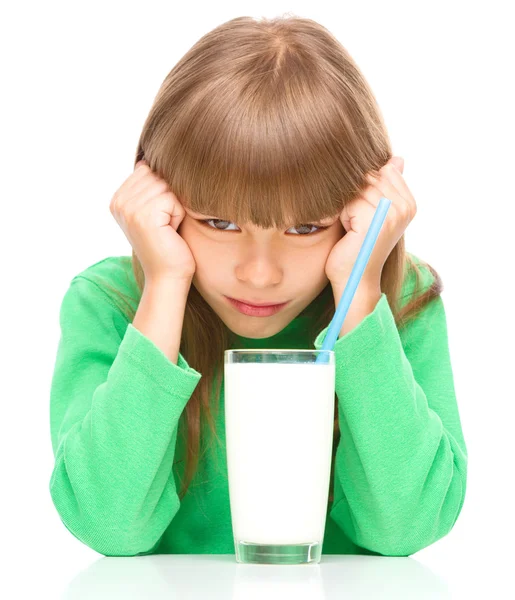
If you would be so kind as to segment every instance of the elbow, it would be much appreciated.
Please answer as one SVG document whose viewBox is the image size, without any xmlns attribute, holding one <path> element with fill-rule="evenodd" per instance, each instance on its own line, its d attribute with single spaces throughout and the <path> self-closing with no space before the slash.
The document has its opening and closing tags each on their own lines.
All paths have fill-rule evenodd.
<svg viewBox="0 0 515 600">
<path fill-rule="evenodd" d="M 370 519 L 365 527 L 359 527 L 356 522 L 349 533 L 351 538 L 358 546 L 383 556 L 400 557 L 408 557 L 422 550 L 443 538 L 451 532 L 463 506 L 464 495 L 456 495 L 453 502 L 443 503 L 438 509 L 433 503 L 429 509 L 419 504 L 411 511 L 405 506 L 398 512 L 404 516 L 400 519 L 392 519 L 391 514 L 380 519 Z M 405 518 L 410 511 L 411 517 Z"/>
<path fill-rule="evenodd" d="M 452 527 L 445 529 L 440 529 L 429 532 L 425 532 L 415 529 L 408 534 L 395 536 L 385 536 L 377 538 L 370 543 L 366 544 L 366 548 L 384 556 L 399 557 L 406 557 L 411 556 L 435 543 L 450 533 Z"/>
<path fill-rule="evenodd" d="M 406 521 L 397 524 L 397 528 L 392 525 L 387 531 L 381 530 L 363 532 L 361 545 L 367 549 L 384 556 L 408 557 L 428 547 L 448 535 L 453 528 L 463 505 L 463 497 L 457 509 L 449 505 L 445 507 L 437 514 L 428 512 L 419 514 L 419 518 L 413 518 L 408 529 L 406 529 Z"/>
<path fill-rule="evenodd" d="M 102 486 L 74 488 L 64 469 L 54 469 L 49 488 L 51 498 L 63 524 L 74 537 L 103 556 L 134 556 L 154 553 L 167 528 L 180 507 L 180 502 L 173 485 L 167 485 L 157 504 L 141 502 L 141 495 L 126 495 L 123 501 L 121 494 L 103 493 Z"/>
<path fill-rule="evenodd" d="M 453 459 L 453 469 L 450 475 L 450 484 L 440 487 L 440 494 L 437 489 L 427 490 L 427 494 L 418 494 L 409 501 L 403 504 L 399 504 L 394 512 L 401 517 L 392 520 L 391 515 L 392 511 L 383 511 L 384 518 L 379 521 L 385 526 L 376 528 L 375 535 L 371 532 L 364 532 L 363 538 L 368 542 L 365 547 L 384 556 L 410 556 L 447 536 L 452 530 L 462 510 L 466 494 L 467 470 L 466 458 L 458 464 Z M 394 505 L 393 500 L 389 507 Z"/>
<path fill-rule="evenodd" d="M 414 541 L 413 536 L 404 536 L 398 533 L 392 533 L 386 534 L 377 530 L 368 527 L 366 531 L 360 531 L 358 535 L 354 536 L 354 542 L 359 547 L 378 555 L 390 557 L 408 557 L 414 554 L 428 545 L 423 543 L 419 538 Z"/>
<path fill-rule="evenodd" d="M 137 519 L 122 515 L 113 510 L 100 510 L 97 502 L 95 510 L 89 510 L 72 494 L 64 494 L 56 492 L 56 488 L 50 486 L 50 492 L 53 503 L 63 524 L 74 537 L 93 550 L 105 556 L 134 556 L 152 553 L 159 544 L 162 534 L 156 539 L 157 528 L 138 527 L 130 526 L 138 521 Z"/>
<path fill-rule="evenodd" d="M 388 539 L 383 538 L 367 544 L 363 547 L 379 555 L 389 557 L 408 557 L 416 553 L 426 547 L 426 545 L 418 543 L 415 544 L 407 542 L 402 538 Z"/>
<path fill-rule="evenodd" d="M 160 541 L 162 536 L 156 541 L 149 544 L 142 543 L 142 539 L 134 539 L 134 536 L 128 537 L 127 532 L 123 532 L 110 526 L 104 526 L 99 523 L 86 525 L 82 524 L 73 524 L 64 520 L 61 515 L 61 520 L 70 533 L 81 542 L 96 552 L 107 557 L 128 557 L 146 554 L 152 554 L 156 549 Z"/>
</svg>

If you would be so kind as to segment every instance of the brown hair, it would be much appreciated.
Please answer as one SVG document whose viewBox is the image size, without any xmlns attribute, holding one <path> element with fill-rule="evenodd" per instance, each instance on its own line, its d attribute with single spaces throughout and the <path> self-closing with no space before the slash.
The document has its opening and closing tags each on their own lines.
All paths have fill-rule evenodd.
<svg viewBox="0 0 515 600">
<path fill-rule="evenodd" d="M 367 187 L 366 173 L 376 173 L 393 156 L 388 134 L 373 93 L 351 56 L 328 30 L 313 20 L 292 16 L 256 19 L 248 16 L 231 19 L 203 36 L 179 61 L 163 81 L 146 120 L 138 144 L 135 163 L 144 157 L 152 170 L 165 180 L 183 205 L 203 214 L 216 214 L 235 222 L 251 222 L 263 228 L 290 226 L 292 214 L 298 223 L 309 223 L 337 213 Z M 230 347 L 232 336 L 227 328 L 192 284 L 185 311 L 180 351 L 190 366 L 203 375 L 180 417 L 187 442 L 185 475 L 179 495 L 182 501 L 199 465 L 203 426 L 206 422 L 216 440 L 215 419 L 223 374 L 224 350 Z M 385 293 L 399 329 L 442 291 L 441 279 L 434 269 L 425 263 L 435 280 L 421 295 L 421 272 L 406 250 L 403 235 L 387 259 L 381 275 L 381 290 Z M 336 309 L 329 284 L 319 297 L 326 296 L 323 309 L 311 324 L 312 340 L 329 323 Z M 401 306 L 403 280 L 413 272 L 417 281 L 409 302 Z M 132 270 L 141 294 L 145 276 L 136 254 L 132 251 Z M 334 456 L 339 440 L 337 399 L 335 394 L 333 458 L 331 481 L 334 476 Z M 128 305 L 126 316 L 132 322 L 135 313 Z M 210 403 L 211 393 L 217 406 Z"/>
</svg>

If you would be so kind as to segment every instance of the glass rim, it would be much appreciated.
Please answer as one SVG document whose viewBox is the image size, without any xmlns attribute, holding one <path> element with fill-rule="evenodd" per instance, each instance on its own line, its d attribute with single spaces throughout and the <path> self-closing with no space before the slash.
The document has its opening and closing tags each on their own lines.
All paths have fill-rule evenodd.
<svg viewBox="0 0 515 600">
<path fill-rule="evenodd" d="M 224 355 L 228 355 L 230 353 L 251 353 L 255 352 L 264 353 L 315 353 L 333 353 L 336 351 L 329 349 L 266 349 L 228 349 L 224 351 Z"/>
</svg>

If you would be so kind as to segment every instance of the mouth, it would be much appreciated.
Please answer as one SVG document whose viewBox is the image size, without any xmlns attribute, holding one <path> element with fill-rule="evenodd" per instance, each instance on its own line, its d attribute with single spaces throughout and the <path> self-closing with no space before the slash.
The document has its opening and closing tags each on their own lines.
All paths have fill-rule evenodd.
<svg viewBox="0 0 515 600">
<path fill-rule="evenodd" d="M 265 317 L 274 315 L 289 303 L 289 301 L 283 303 L 273 304 L 252 304 L 239 300 L 225 296 L 225 297 L 232 306 L 240 312 L 249 316 Z"/>
</svg>

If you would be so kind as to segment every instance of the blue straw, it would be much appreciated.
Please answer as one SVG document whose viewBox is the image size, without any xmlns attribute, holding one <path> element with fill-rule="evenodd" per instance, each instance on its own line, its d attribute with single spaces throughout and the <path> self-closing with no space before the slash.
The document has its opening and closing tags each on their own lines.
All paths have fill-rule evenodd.
<svg viewBox="0 0 515 600">
<path fill-rule="evenodd" d="M 391 203 L 387 198 L 381 197 L 380 201 L 361 247 L 354 265 L 352 271 L 327 332 L 326 336 L 320 350 L 333 350 L 334 345 L 337 340 L 349 308 L 378 237 L 380 231 Z M 326 353 L 319 352 L 316 361 L 317 363 L 328 362 L 329 355 Z"/>
</svg>

